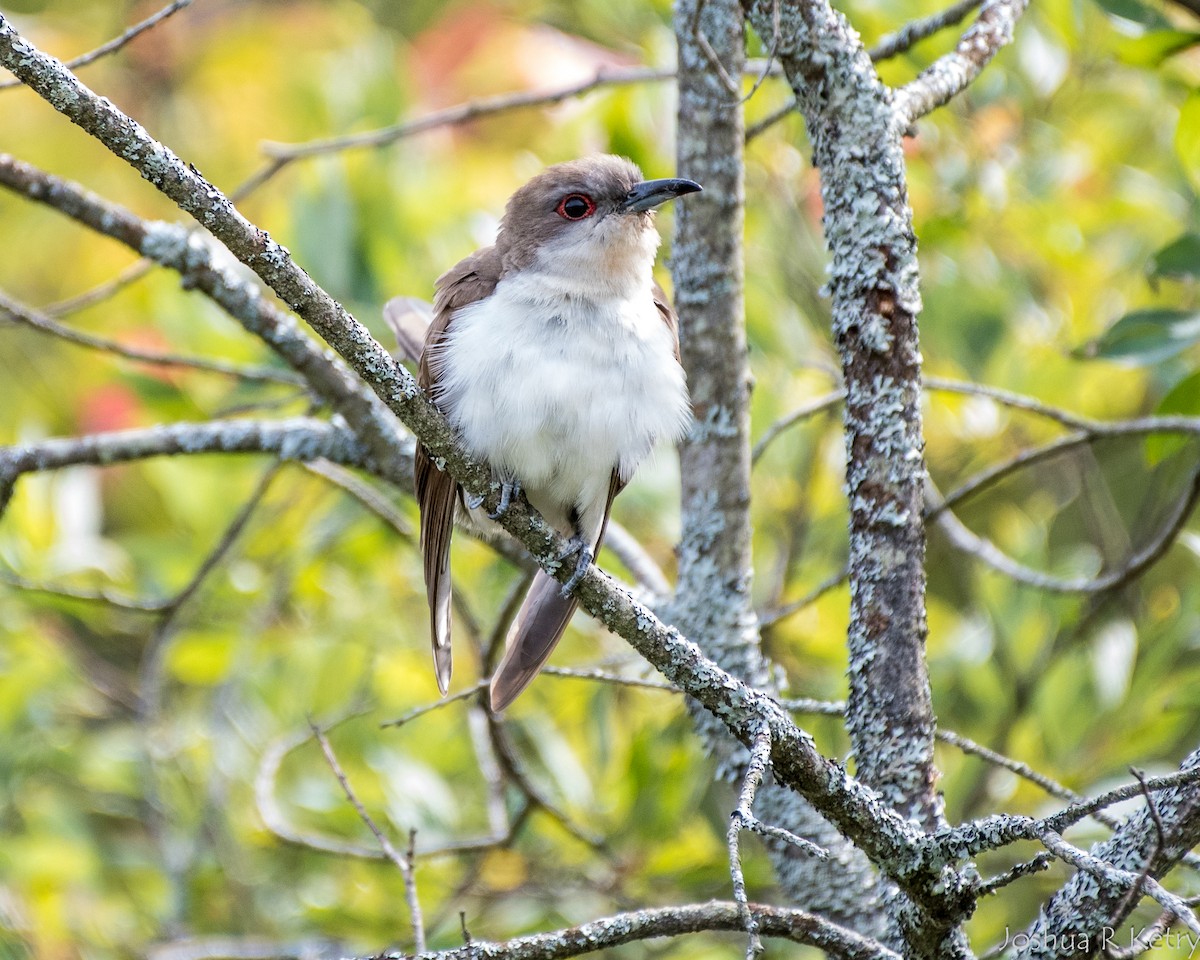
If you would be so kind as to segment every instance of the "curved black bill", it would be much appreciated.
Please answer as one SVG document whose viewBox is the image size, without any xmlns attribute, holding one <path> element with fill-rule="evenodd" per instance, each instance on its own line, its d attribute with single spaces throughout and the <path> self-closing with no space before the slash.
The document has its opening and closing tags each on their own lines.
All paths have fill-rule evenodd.
<svg viewBox="0 0 1200 960">
<path fill-rule="evenodd" d="M 625 199 L 622 209 L 627 212 L 639 212 L 649 210 L 663 203 L 683 195 L 701 191 L 702 186 L 694 181 L 686 179 L 659 179 L 640 182 L 634 186 Z"/>
</svg>

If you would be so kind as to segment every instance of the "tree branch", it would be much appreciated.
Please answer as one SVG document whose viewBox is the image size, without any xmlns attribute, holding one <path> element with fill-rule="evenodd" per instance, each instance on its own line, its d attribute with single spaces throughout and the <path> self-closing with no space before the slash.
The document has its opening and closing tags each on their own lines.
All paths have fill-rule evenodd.
<svg viewBox="0 0 1200 960">
<path fill-rule="evenodd" d="M 181 226 L 142 220 L 127 210 L 96 196 L 78 185 L 51 176 L 6 154 L 0 154 L 0 184 L 57 210 L 166 267 L 178 272 L 184 285 L 206 294 L 249 332 L 264 341 L 346 420 L 373 455 L 383 477 L 396 481 L 404 481 L 405 442 L 382 403 L 332 355 L 316 346 L 297 326 L 292 318 L 266 301 L 255 286 L 237 275 L 200 235 L 193 235 Z M 106 101 L 101 100 L 69 74 L 44 54 L 37 54 L 43 67 L 82 98 L 85 92 L 105 129 L 132 125 L 138 133 L 132 138 L 138 143 L 153 142 L 141 128 Z M 12 56 L 15 33 L 0 14 L 0 46 Z M 245 227 L 244 242 L 265 236 L 245 222 L 225 200 L 228 214 Z M 130 142 L 114 133 L 106 145 L 120 154 Z M 205 182 L 175 157 L 175 161 L 192 181 Z M 39 93 L 56 84 L 40 72 Z M 158 160 L 142 158 L 144 173 L 148 174 Z M 205 189 L 220 198 L 220 192 L 210 186 Z M 196 188 L 192 182 L 180 189 Z M 156 144 L 163 153 L 174 156 Z"/>
<path fill-rule="evenodd" d="M 192 0 L 176 0 L 149 17 L 132 26 L 116 37 L 89 52 L 65 62 L 65 66 L 73 70 L 96 61 L 119 50 L 142 33 L 150 29 L 192 3 Z M 19 78 L 0 82 L 0 90 L 23 86 Z"/>
<path fill-rule="evenodd" d="M 77 345 L 104 352 L 126 359 L 161 366 L 189 368 L 230 376 L 249 381 L 272 382 L 303 386 L 304 379 L 289 371 L 272 369 L 267 367 L 238 365 L 215 359 L 168 354 L 125 346 L 115 341 L 78 331 L 59 323 L 46 314 L 12 299 L 0 290 L 0 317 L 13 323 L 20 324 Z"/>
<path fill-rule="evenodd" d="M 705 904 L 639 910 L 548 933 L 534 935 L 496 943 L 475 940 L 459 948 L 422 954 L 410 960 L 478 960 L 482 956 L 494 960 L 557 960 L 610 949 L 622 944 L 661 937 L 678 936 L 705 931 L 739 931 L 743 925 L 738 903 L 713 901 Z M 876 942 L 803 911 L 753 904 L 748 909 L 762 934 L 812 946 L 842 960 L 900 960 L 897 955 Z M 392 960 L 407 960 L 402 955 L 389 955 Z"/>
<path fill-rule="evenodd" d="M 1028 0 L 985 0 L 977 18 L 962 36 L 955 50 L 941 57 L 927 68 L 915 79 L 895 92 L 893 102 L 897 117 L 906 129 L 919 119 L 946 103 L 972 83 L 1001 48 L 1012 41 L 1015 25 L 1028 5 Z"/>
<path fill-rule="evenodd" d="M 371 456 L 354 435 L 342 427 L 310 418 L 293 418 L 279 421 L 235 420 L 177 424 L 95 434 L 73 438 L 56 438 L 20 445 L 0 448 L 0 476 L 11 482 L 24 473 L 53 470 L 80 464 L 103 466 L 166 455 L 243 452 L 271 454 L 283 460 L 309 461 L 322 458 L 361 468 L 369 463 Z"/>
</svg>

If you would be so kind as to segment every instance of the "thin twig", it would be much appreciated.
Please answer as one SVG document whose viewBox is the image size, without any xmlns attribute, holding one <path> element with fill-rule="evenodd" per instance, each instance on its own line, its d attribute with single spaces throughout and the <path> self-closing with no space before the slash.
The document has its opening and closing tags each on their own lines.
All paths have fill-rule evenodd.
<svg viewBox="0 0 1200 960">
<path fill-rule="evenodd" d="M 1196 471 L 1183 496 L 1177 501 L 1168 517 L 1147 543 L 1133 552 L 1118 566 L 1099 576 L 1091 577 L 1061 578 L 1032 569 L 1006 555 L 989 540 L 979 536 L 967 528 L 952 511 L 947 510 L 932 483 L 927 482 L 926 502 L 932 515 L 953 547 L 974 557 L 1019 583 L 1050 592 L 1096 594 L 1120 588 L 1136 579 L 1165 554 L 1185 525 L 1200 498 L 1200 471 Z"/>
<path fill-rule="evenodd" d="M 840 586 L 848 580 L 849 572 L 846 567 L 828 577 L 802 597 L 781 607 L 760 613 L 758 618 L 760 629 L 765 629 L 774 625 L 814 603 L 826 594 Z"/>
<path fill-rule="evenodd" d="M 1003 873 L 993 877 L 979 884 L 977 891 L 979 897 L 993 895 L 1001 889 L 1017 880 L 1046 870 L 1055 859 L 1053 855 L 1043 851 L 1027 861 L 1019 863 Z"/>
<path fill-rule="evenodd" d="M 127 359 L 159 366 L 190 368 L 230 376 L 249 381 L 274 382 L 296 385 L 305 384 L 304 379 L 295 372 L 259 366 L 245 366 L 216 359 L 193 357 L 164 353 L 125 346 L 117 342 L 73 329 L 58 322 L 42 312 L 13 300 L 0 290 L 0 317 L 10 322 L 20 324 L 80 346 L 105 352 Z"/>
<path fill-rule="evenodd" d="M 666 68 L 635 67 L 615 70 L 604 67 L 586 81 L 546 92 L 519 92 L 478 99 L 380 129 L 299 144 L 263 143 L 262 152 L 274 160 L 288 162 L 298 159 L 352 149 L 381 147 L 410 136 L 436 128 L 462 124 L 494 114 L 520 108 L 551 105 L 603 88 L 672 79 L 674 71 Z"/>
<path fill-rule="evenodd" d="M 746 953 L 747 960 L 752 960 L 763 951 L 756 918 L 750 913 L 740 850 L 740 833 L 754 817 L 751 811 L 755 794 L 770 760 L 771 739 L 769 729 L 764 728 L 757 737 L 752 748 L 737 807 L 730 815 L 727 837 L 727 844 L 734 899 L 738 906 L 748 938 Z"/>
<path fill-rule="evenodd" d="M 402 875 L 407 905 L 413 930 L 414 948 L 418 954 L 426 950 L 426 936 L 415 876 L 414 852 L 416 831 L 410 829 L 407 853 L 401 854 L 371 816 L 354 791 L 327 737 L 318 725 L 310 720 L 309 726 L 320 747 L 325 758 L 350 803 L 377 840 L 384 854 L 398 869 Z"/>
<path fill-rule="evenodd" d="M 670 682 L 650 679 L 627 677 L 597 669 L 546 666 L 541 669 L 542 674 L 564 678 L 572 678 L 622 686 L 665 691 L 676 693 L 683 692 Z"/>
<path fill-rule="evenodd" d="M 958 0 L 953 5 L 938 13 L 912 21 L 900 29 L 883 37 L 867 51 L 873 63 L 889 59 L 909 50 L 919 42 L 946 28 L 960 23 L 971 11 L 980 6 L 983 0 Z"/>
<path fill-rule="evenodd" d="M 1140 784 L 1150 818 L 1155 830 L 1155 841 L 1137 880 L 1114 910 L 1109 919 L 1108 926 L 1113 926 L 1126 916 L 1139 899 L 1155 862 L 1166 844 L 1166 831 L 1152 791 L 1147 787 L 1145 773 L 1134 767 L 1130 767 L 1130 772 Z"/>
<path fill-rule="evenodd" d="M 139 714 L 144 725 L 153 722 L 160 714 L 166 652 L 181 612 L 198 592 L 209 576 L 226 557 L 249 524 L 253 516 L 265 498 L 270 486 L 282 469 L 282 462 L 275 462 L 264 471 L 254 489 L 230 522 L 215 545 L 206 555 L 188 582 L 170 601 L 164 608 L 161 619 L 147 644 L 138 667 L 139 685 Z"/>
<path fill-rule="evenodd" d="M 839 389 L 826 394 L 811 401 L 773 422 L 754 445 L 751 456 L 751 463 L 755 464 L 762 456 L 770 444 L 782 433 L 801 421 L 832 409 L 844 400 L 845 391 Z"/>
<path fill-rule="evenodd" d="M 321 477 L 346 492 L 368 510 L 386 522 L 396 534 L 407 540 L 413 540 L 414 533 L 408 521 L 390 499 L 376 487 L 367 482 L 346 468 L 326 459 L 318 459 L 304 464 L 304 468 L 309 472 Z"/>
<path fill-rule="evenodd" d="M 380 728 L 400 727 L 429 713 L 455 702 L 470 698 L 486 688 L 487 680 L 482 680 L 469 687 L 426 704 L 410 709 L 395 719 L 380 723 Z"/>
<path fill-rule="evenodd" d="M 26 578 L 7 570 L 0 570 L 0 582 L 15 589 L 33 593 L 42 593 L 67 599 L 93 603 L 101 603 L 121 610 L 138 613 L 160 613 L 172 602 L 167 599 L 142 599 L 117 595 L 104 588 L 88 590 L 65 585 L 44 583 Z"/>
<path fill-rule="evenodd" d="M 137 260 L 115 277 L 98 285 L 92 289 L 60 301 L 42 307 L 42 312 L 51 317 L 62 317 L 108 300 L 152 271 L 157 265 L 150 259 L 142 258 Z"/>
<path fill-rule="evenodd" d="M 87 65 L 122 48 L 139 35 L 148 30 L 190 4 L 193 0 L 176 0 L 146 19 L 132 26 L 115 38 L 89 52 L 64 62 L 65 67 L 75 69 Z M 18 78 L 0 82 L 0 90 L 22 86 L 24 85 Z"/>
</svg>

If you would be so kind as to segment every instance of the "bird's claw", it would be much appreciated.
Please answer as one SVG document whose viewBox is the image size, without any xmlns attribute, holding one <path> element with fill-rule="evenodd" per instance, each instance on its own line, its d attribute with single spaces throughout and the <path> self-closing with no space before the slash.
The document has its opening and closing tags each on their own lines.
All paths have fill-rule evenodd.
<svg viewBox="0 0 1200 960">
<path fill-rule="evenodd" d="M 468 494 L 464 499 L 464 503 L 469 510 L 474 510 L 478 508 L 483 504 L 485 497 L 481 495 Z"/>
<path fill-rule="evenodd" d="M 514 498 L 520 494 L 522 489 L 519 481 L 514 480 L 501 482 L 501 496 L 500 501 L 496 509 L 488 514 L 489 519 L 493 520 L 497 520 L 507 512 Z"/>
<path fill-rule="evenodd" d="M 574 589 L 583 578 L 594 559 L 593 551 L 582 537 L 572 537 L 568 544 L 567 548 L 557 559 L 561 561 L 573 555 L 577 555 L 576 567 L 569 579 L 562 584 L 561 594 L 564 598 L 568 597 Z"/>
</svg>

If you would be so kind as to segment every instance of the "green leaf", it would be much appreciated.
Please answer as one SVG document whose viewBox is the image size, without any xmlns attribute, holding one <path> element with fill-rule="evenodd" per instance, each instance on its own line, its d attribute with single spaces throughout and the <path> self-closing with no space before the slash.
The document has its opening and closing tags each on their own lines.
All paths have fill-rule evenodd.
<svg viewBox="0 0 1200 960">
<path fill-rule="evenodd" d="M 1169 309 L 1146 309 L 1127 314 L 1096 340 L 1082 348 L 1077 355 L 1089 358 L 1120 360 L 1139 365 L 1150 365 L 1174 356 L 1200 341 L 1200 312 Z"/>
<path fill-rule="evenodd" d="M 1148 277 L 1192 280 L 1200 277 L 1200 234 L 1187 233 L 1176 239 L 1156 252 L 1147 263 L 1146 270 Z"/>
<path fill-rule="evenodd" d="M 1160 402 L 1154 412 L 1158 416 L 1200 416 L 1200 370 L 1186 377 L 1173 387 Z M 1183 448 L 1189 441 L 1189 437 L 1179 434 L 1152 434 L 1145 440 L 1145 454 L 1149 464 L 1156 465 Z"/>
<path fill-rule="evenodd" d="M 1144 27 L 1151 30 L 1169 29 L 1171 25 L 1164 15 L 1154 8 L 1138 0 L 1096 0 L 1098 6 L 1109 15 Z"/>
<path fill-rule="evenodd" d="M 1121 62 L 1140 67 L 1154 67 L 1162 63 L 1166 58 L 1191 48 L 1200 42 L 1200 33 L 1171 29 L 1167 30 L 1153 30 L 1135 37 L 1123 38 L 1116 48 L 1117 55 Z"/>
</svg>

